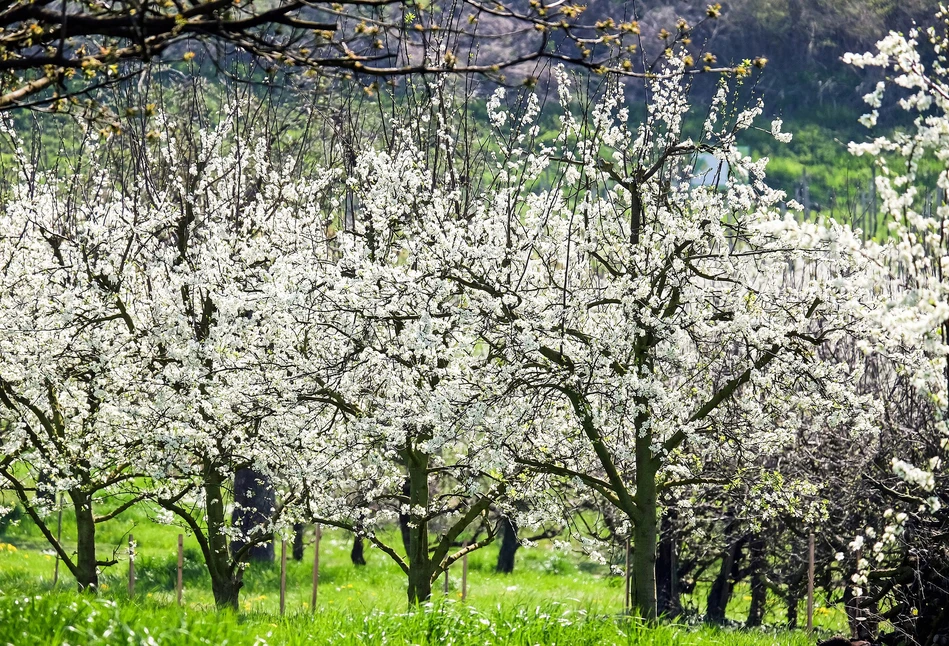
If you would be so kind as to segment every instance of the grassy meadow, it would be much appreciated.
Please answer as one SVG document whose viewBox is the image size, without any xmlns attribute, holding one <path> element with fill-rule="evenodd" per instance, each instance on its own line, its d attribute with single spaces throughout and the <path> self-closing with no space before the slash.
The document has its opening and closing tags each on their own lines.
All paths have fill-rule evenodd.
<svg viewBox="0 0 949 646">
<path fill-rule="evenodd" d="M 736 628 L 715 629 L 697 625 L 707 586 L 698 586 L 699 594 L 684 599 L 690 611 L 679 624 L 648 627 L 622 616 L 623 579 L 578 551 L 562 552 L 545 543 L 519 550 L 514 574 L 495 574 L 496 545 L 474 553 L 469 561 L 467 600 L 461 600 L 461 565 L 452 567 L 447 595 L 440 579 L 431 604 L 415 612 L 406 612 L 404 575 L 382 552 L 366 545 L 367 566 L 355 568 L 350 561 L 351 537 L 340 531 L 324 531 L 320 546 L 320 578 L 316 614 L 310 614 L 313 529 L 308 530 L 305 557 L 300 563 L 288 558 L 286 615 L 279 615 L 279 552 L 275 564 L 251 564 L 246 572 L 240 614 L 215 611 L 208 577 L 196 541 L 185 534 L 183 607 L 177 607 L 175 589 L 178 527 L 156 523 L 141 505 L 98 527 L 100 559 L 114 555 L 119 564 L 103 569 L 100 596 L 78 595 L 69 572 L 60 563 L 58 583 L 53 583 L 55 559 L 38 530 L 26 517 L 5 523 L 0 534 L 0 644 L 524 644 L 679 644 L 788 645 L 813 643 L 814 637 L 777 628 L 784 614 L 776 602 L 769 611 L 770 626 L 760 631 L 743 631 L 737 627 L 747 614 L 748 590 L 737 590 L 728 613 Z M 836 608 L 824 608 L 819 598 L 815 621 L 824 634 L 843 629 L 843 618 Z M 129 531 L 137 542 L 135 596 L 130 599 L 127 591 Z M 68 546 L 74 527 L 66 511 L 62 532 Z"/>
</svg>

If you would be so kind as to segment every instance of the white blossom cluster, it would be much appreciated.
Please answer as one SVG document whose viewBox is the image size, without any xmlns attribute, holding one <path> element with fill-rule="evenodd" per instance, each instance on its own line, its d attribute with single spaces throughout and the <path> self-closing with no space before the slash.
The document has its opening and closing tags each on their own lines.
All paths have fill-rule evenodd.
<svg viewBox="0 0 949 646">
<path fill-rule="evenodd" d="M 949 189 L 949 80 L 946 57 L 948 41 L 933 28 L 926 30 L 913 29 L 906 35 L 893 32 L 879 42 L 875 53 L 849 54 L 844 59 L 859 67 L 877 67 L 894 73 L 893 78 L 878 83 L 874 91 L 864 98 L 873 111 L 863 121 L 872 126 L 887 88 L 900 92 L 899 106 L 915 118 L 913 128 L 874 138 L 869 143 L 850 143 L 853 154 L 872 156 L 881 172 L 876 177 L 876 189 L 882 202 L 882 211 L 892 219 L 889 226 L 893 244 L 887 247 L 887 259 L 895 280 L 903 283 L 890 302 L 881 321 L 884 328 L 916 353 L 905 364 L 913 369 L 913 383 L 933 404 L 938 418 L 933 422 L 943 435 L 942 449 L 947 443 L 946 419 L 949 412 L 949 384 L 946 379 L 946 359 L 949 349 L 945 326 L 949 320 L 949 285 L 945 271 L 949 266 L 949 247 L 946 242 L 949 229 L 949 208 L 943 199 L 930 202 L 929 196 L 920 194 L 918 181 L 922 163 L 935 163 L 937 171 L 936 187 L 943 193 Z M 928 492 L 935 486 L 935 475 L 942 466 L 941 458 L 934 455 L 928 465 L 916 466 L 898 458 L 892 460 L 893 472 L 908 483 Z M 932 62 L 928 66 L 920 52 L 920 41 L 928 41 L 933 50 Z M 944 20 L 948 15 L 943 7 L 936 17 Z"/>
<path fill-rule="evenodd" d="M 922 428 L 905 429 L 905 446 L 915 447 L 913 456 L 895 456 L 889 463 L 897 482 L 892 500 L 903 507 L 903 511 L 886 510 L 882 537 L 874 542 L 852 579 L 859 597 L 867 583 L 871 567 L 885 566 L 889 555 L 898 564 L 901 551 L 895 547 L 907 524 L 921 518 L 923 527 L 943 507 L 945 470 L 943 455 L 949 442 L 946 422 L 949 417 L 949 383 L 945 366 L 949 352 L 949 283 L 945 274 L 949 264 L 949 209 L 944 198 L 949 185 L 949 70 L 946 58 L 949 42 L 944 31 L 912 29 L 906 35 L 893 32 L 877 43 L 876 52 L 846 55 L 844 60 L 858 67 L 878 67 L 888 75 L 864 98 L 871 111 L 860 120 L 865 126 L 874 127 L 886 92 L 899 96 L 896 102 L 913 119 L 911 127 L 849 146 L 852 154 L 871 156 L 879 171 L 876 175 L 876 190 L 889 223 L 890 242 L 882 259 L 890 271 L 889 284 L 896 285 L 879 315 L 881 335 L 896 341 L 887 352 L 895 357 L 931 418 Z M 923 169 L 936 170 L 937 198 L 920 191 Z M 922 551 L 933 546 L 917 536 L 913 550 Z M 858 536 L 850 545 L 851 551 L 864 549 L 864 536 Z M 944 23 L 949 14 L 941 5 L 936 19 Z M 871 540 L 876 535 L 872 527 L 865 532 Z M 932 52 L 922 52 L 927 42 Z"/>
</svg>

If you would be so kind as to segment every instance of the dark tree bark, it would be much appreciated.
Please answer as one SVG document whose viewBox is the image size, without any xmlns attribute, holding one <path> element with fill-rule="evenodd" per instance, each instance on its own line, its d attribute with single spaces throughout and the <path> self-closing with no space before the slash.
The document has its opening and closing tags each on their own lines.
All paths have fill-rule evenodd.
<svg viewBox="0 0 949 646">
<path fill-rule="evenodd" d="M 304 537 L 305 527 L 303 523 L 297 523 L 293 525 L 294 535 L 292 549 L 292 558 L 297 561 L 302 561 L 304 556 Z"/>
<path fill-rule="evenodd" d="M 213 465 L 206 471 L 204 484 L 207 531 L 206 540 L 201 544 L 212 585 L 212 590 L 216 606 L 220 608 L 228 608 L 236 612 L 239 608 L 239 594 L 243 584 L 243 569 L 238 561 L 246 561 L 235 557 L 233 561 L 228 551 L 228 540 L 225 529 L 225 508 L 223 500 L 223 490 L 224 480 Z M 238 554 L 236 549 L 231 554 Z"/>
<path fill-rule="evenodd" d="M 678 546 L 674 531 L 674 524 L 671 516 L 663 516 L 660 527 L 660 538 L 657 556 L 656 570 L 657 586 L 657 609 L 659 614 L 671 618 L 678 616 L 682 612 L 678 571 Z"/>
<path fill-rule="evenodd" d="M 786 611 L 786 625 L 789 630 L 793 630 L 797 628 L 798 624 L 798 607 L 803 596 L 804 592 L 803 588 L 804 574 L 804 570 L 800 570 L 788 581 L 787 590 L 785 597 Z"/>
<path fill-rule="evenodd" d="M 229 609 L 235 612 L 239 611 L 239 592 L 243 585 L 242 581 L 227 577 L 218 577 L 212 579 L 212 592 L 216 606 L 220 609 Z"/>
<path fill-rule="evenodd" d="M 240 530 L 241 535 L 245 536 L 262 533 L 258 528 L 265 526 L 271 520 L 276 504 L 276 494 L 268 478 L 249 468 L 237 470 L 234 481 L 234 508 L 232 514 L 232 525 Z M 253 546 L 247 554 L 247 561 L 266 562 L 273 562 L 275 558 L 273 541 L 266 541 Z M 236 537 L 230 544 L 232 555 L 244 548 L 246 542 Z"/>
<path fill-rule="evenodd" d="M 511 519 L 505 516 L 501 518 L 500 524 L 501 542 L 496 567 L 496 572 L 501 573 L 509 573 L 513 572 L 515 563 L 515 555 L 517 550 L 520 546 L 517 535 L 517 526 Z"/>
<path fill-rule="evenodd" d="M 409 535 L 408 566 L 408 585 L 407 594 L 410 607 L 429 600 L 432 592 L 432 566 L 429 551 L 429 543 L 428 520 L 423 513 L 419 514 L 416 510 L 428 508 L 430 491 L 429 477 L 429 456 L 421 451 L 407 450 L 408 483 L 410 506 L 408 529 Z"/>
<path fill-rule="evenodd" d="M 751 580 L 751 601 L 746 626 L 755 627 L 762 625 L 765 610 L 767 595 L 767 590 L 765 578 L 767 565 L 766 544 L 764 537 L 760 534 L 756 534 L 752 539 L 749 546 L 749 565 Z"/>
<path fill-rule="evenodd" d="M 350 554 L 353 565 L 358 566 L 365 566 L 367 563 L 364 554 L 364 542 L 362 537 L 355 535 L 352 549 Z"/>
<path fill-rule="evenodd" d="M 69 492 L 75 511 L 77 535 L 77 543 L 74 575 L 77 581 L 79 592 L 97 593 L 99 587 L 98 574 L 98 567 L 95 543 L 96 527 L 92 507 L 92 496 L 84 492 Z"/>
<path fill-rule="evenodd" d="M 636 498 L 639 504 L 639 518 L 630 515 L 629 519 L 633 527 L 632 539 L 633 547 L 631 561 L 630 606 L 639 617 L 653 621 L 657 616 L 656 564 L 659 533 L 659 510 L 658 489 L 656 481 L 661 462 L 652 449 L 652 433 L 638 433 L 635 444 L 636 458 Z M 649 418 L 646 412 L 648 405 L 642 398 L 637 398 L 637 405 L 642 407 L 642 412 L 636 417 L 636 429 L 646 429 Z"/>
<path fill-rule="evenodd" d="M 719 572 L 711 587 L 707 599 L 706 622 L 721 624 L 725 622 L 727 607 L 735 584 L 740 578 L 741 553 L 746 539 L 742 538 L 731 543 L 723 556 Z"/>
</svg>

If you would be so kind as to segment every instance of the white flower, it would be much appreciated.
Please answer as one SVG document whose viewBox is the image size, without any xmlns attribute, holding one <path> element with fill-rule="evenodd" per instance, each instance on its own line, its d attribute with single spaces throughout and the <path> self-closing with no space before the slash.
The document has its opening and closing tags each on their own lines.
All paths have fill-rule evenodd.
<svg viewBox="0 0 949 646">
<path fill-rule="evenodd" d="M 785 133 L 781 131 L 783 120 L 779 119 L 773 119 L 771 126 L 771 134 L 776 140 L 782 143 L 788 143 L 792 140 L 793 136 L 791 133 Z"/>
</svg>

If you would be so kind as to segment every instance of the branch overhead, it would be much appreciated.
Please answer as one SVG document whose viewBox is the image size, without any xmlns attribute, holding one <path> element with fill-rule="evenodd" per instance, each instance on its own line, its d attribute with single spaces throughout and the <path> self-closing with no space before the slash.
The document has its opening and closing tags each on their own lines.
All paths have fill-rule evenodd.
<svg viewBox="0 0 949 646">
<path fill-rule="evenodd" d="M 476 73 L 506 82 L 504 70 L 520 67 L 518 74 L 533 81 L 530 71 L 542 60 L 575 64 L 602 74 L 609 71 L 642 78 L 654 73 L 655 64 L 639 56 L 640 39 L 638 22 L 587 18 L 581 5 L 536 0 L 483 3 L 476 0 L 421 2 L 394 0 L 349 0 L 345 2 L 315 2 L 308 0 L 215 0 L 180 3 L 173 0 L 114 0 L 107 2 L 87 0 L 18 0 L 0 5 L 0 111 L 24 106 L 28 100 L 52 103 L 74 96 L 151 62 L 197 66 L 196 51 L 206 52 L 211 59 L 259 60 L 271 73 L 281 69 L 318 69 L 373 76 L 417 74 Z M 694 26 L 683 25 L 663 43 L 669 47 L 689 42 Z"/>
</svg>

